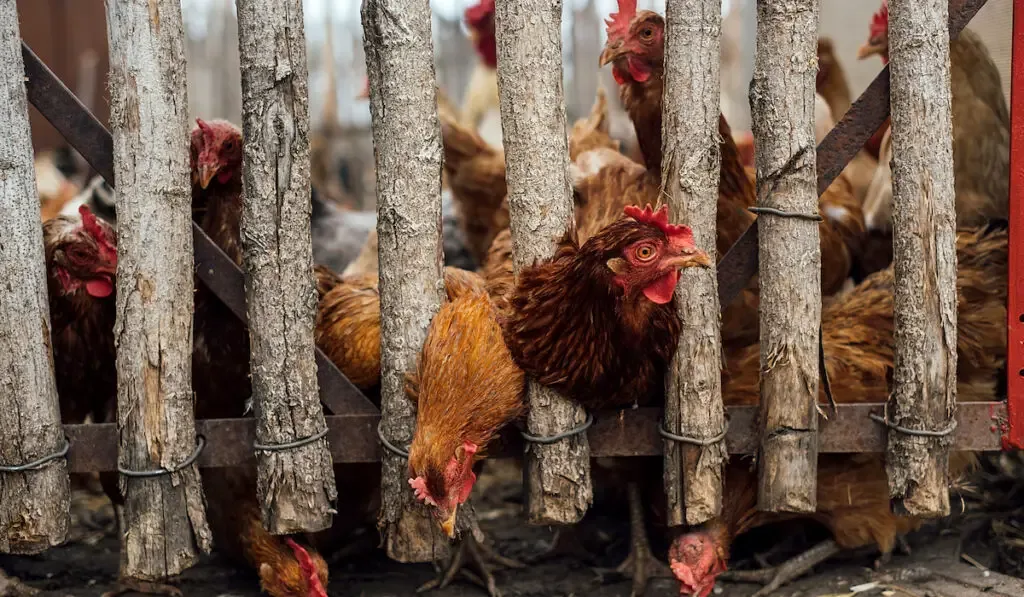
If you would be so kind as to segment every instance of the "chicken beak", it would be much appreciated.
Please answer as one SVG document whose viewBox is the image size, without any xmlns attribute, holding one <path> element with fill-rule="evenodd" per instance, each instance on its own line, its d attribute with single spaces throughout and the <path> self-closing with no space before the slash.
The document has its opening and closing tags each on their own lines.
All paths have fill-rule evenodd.
<svg viewBox="0 0 1024 597">
<path fill-rule="evenodd" d="M 859 47 L 857 54 L 858 61 L 873 55 L 881 53 L 881 46 L 870 41 L 869 41 Z"/>
<path fill-rule="evenodd" d="M 217 166 L 203 165 L 199 167 L 199 183 L 202 189 L 207 189 L 208 185 L 219 169 Z"/>
<path fill-rule="evenodd" d="M 599 67 L 602 67 L 617 60 L 620 57 L 626 54 L 625 44 L 623 40 L 619 40 L 613 41 L 609 40 L 599 57 Z"/>
<path fill-rule="evenodd" d="M 684 254 L 667 259 L 665 262 L 670 268 L 683 269 L 691 267 L 709 267 L 714 263 L 706 252 L 699 250 L 693 252 Z"/>
<path fill-rule="evenodd" d="M 454 506 L 449 517 L 441 523 L 441 528 L 450 539 L 455 538 L 455 527 L 457 512 L 457 506 Z"/>
</svg>

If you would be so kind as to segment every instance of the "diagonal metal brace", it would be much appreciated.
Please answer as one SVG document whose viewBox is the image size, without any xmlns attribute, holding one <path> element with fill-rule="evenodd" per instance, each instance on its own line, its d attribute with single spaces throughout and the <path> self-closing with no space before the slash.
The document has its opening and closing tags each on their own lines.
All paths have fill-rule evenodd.
<svg viewBox="0 0 1024 597">
<path fill-rule="evenodd" d="M 111 134 L 44 63 L 22 41 L 22 51 L 26 77 L 25 84 L 29 101 L 110 185 L 114 188 L 113 147 Z M 193 220 L 194 262 L 197 276 L 232 312 L 242 323 L 247 323 L 247 317 L 242 270 L 215 244 Z M 316 358 L 321 403 L 334 415 L 353 414 L 375 414 L 379 411 L 317 347 Z"/>
</svg>

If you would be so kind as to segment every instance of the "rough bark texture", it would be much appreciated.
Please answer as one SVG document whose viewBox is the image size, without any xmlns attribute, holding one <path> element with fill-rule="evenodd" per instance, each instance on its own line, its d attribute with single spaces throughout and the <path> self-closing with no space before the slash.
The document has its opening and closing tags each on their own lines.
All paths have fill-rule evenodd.
<svg viewBox="0 0 1024 597">
<path fill-rule="evenodd" d="M 0 213 L 4 214 L 4 230 L 0 244 L 0 346 L 0 443 L 0 465 L 18 466 L 60 451 L 64 443 L 50 347 L 50 325 L 42 234 L 39 219 L 40 204 L 36 189 L 16 3 L 0 1 L 0 97 L 6 98 L 0 107 L 0 122 L 4 122 L 4 135 L 0 136 Z M 18 473 L 0 473 L 0 553 L 37 553 L 64 541 L 68 530 L 70 490 L 66 459 L 55 459 L 37 470 Z"/>
<path fill-rule="evenodd" d="M 759 235 L 761 384 L 763 433 L 759 458 L 759 509 L 769 511 L 810 512 L 816 510 L 818 351 L 821 306 L 819 234 L 816 221 L 765 214 L 758 216 Z M 764 0 L 757 3 L 758 18 L 755 67 L 750 93 L 756 149 L 758 205 L 800 214 L 818 214 L 815 167 L 814 106 L 818 0 Z"/>
<path fill-rule="evenodd" d="M 241 223 L 251 354 L 251 370 L 257 441 L 265 445 L 283 445 L 314 436 L 327 427 L 319 399 L 314 338 L 317 298 L 312 270 L 308 92 L 302 0 L 238 0 L 244 143 L 243 185 L 245 197 Z M 264 527 L 276 534 L 318 531 L 330 527 L 332 506 L 337 494 L 329 446 L 325 438 L 288 450 L 257 451 L 258 487 Z"/>
<path fill-rule="evenodd" d="M 381 315 L 381 432 L 396 446 L 409 446 L 415 426 L 415 406 L 404 393 L 406 373 L 413 370 L 431 320 L 443 300 L 440 187 L 442 160 L 440 128 L 436 110 L 436 93 L 429 3 L 424 1 L 364 0 L 362 11 L 377 177 L 378 243 Z M 434 561 L 448 553 L 448 543 L 435 520 L 415 500 L 408 484 L 408 462 L 385 449 L 382 458 L 382 507 L 378 524 L 382 529 L 388 556 L 402 562 Z"/>
<path fill-rule="evenodd" d="M 666 26 L 662 185 L 675 219 L 692 227 L 697 247 L 715 255 L 720 152 L 718 139 L 719 105 L 719 66 L 721 22 L 720 0 L 674 0 L 667 3 Z M 717 278 L 715 269 L 685 268 L 677 286 L 676 305 L 683 326 L 676 354 L 668 376 L 665 420 L 667 429 L 680 435 L 702 439 L 717 437 L 725 424 L 721 392 L 721 341 Z M 700 524 L 721 514 L 723 470 L 727 457 L 724 440 L 708 446 L 665 441 L 664 477 L 669 525 Z"/>
<path fill-rule="evenodd" d="M 894 393 L 887 412 L 892 422 L 905 428 L 936 431 L 946 428 L 956 408 L 957 315 L 954 186 L 952 156 L 949 46 L 947 22 L 948 8 L 945 0 L 914 1 L 893 0 L 890 4 L 891 107 L 895 294 L 894 303 L 895 346 Z M 951 438 L 916 437 L 890 430 L 887 461 L 890 489 L 896 511 L 922 516 L 948 516 L 948 454 Z"/>
<path fill-rule="evenodd" d="M 110 75 L 111 116 L 117 196 L 118 258 L 115 338 L 117 343 L 119 466 L 135 471 L 177 467 L 188 459 L 196 447 L 191 371 L 193 291 L 193 260 L 188 142 L 189 135 L 181 11 L 177 0 L 124 0 L 106 3 L 111 70 Z M 199 473 L 194 464 L 170 475 L 147 478 L 120 477 L 126 506 L 122 534 L 122 574 L 151 581 L 179 573 L 197 561 L 198 551 L 209 552 L 211 542 Z"/>
<path fill-rule="evenodd" d="M 553 254 L 557 241 L 562 238 L 573 216 L 571 187 L 568 178 L 568 155 L 562 82 L 561 24 L 562 0 L 498 0 L 495 13 L 498 51 L 498 81 L 506 163 L 515 272 Z M 585 432 L 552 444 L 531 444 L 526 452 L 524 473 L 527 484 L 527 511 L 529 523 L 537 524 L 571 524 L 581 520 L 592 500 L 588 441 Z M 585 409 L 532 380 L 527 391 L 530 408 L 527 420 L 529 432 L 536 436 L 549 437 L 579 426 L 586 420 Z"/>
</svg>

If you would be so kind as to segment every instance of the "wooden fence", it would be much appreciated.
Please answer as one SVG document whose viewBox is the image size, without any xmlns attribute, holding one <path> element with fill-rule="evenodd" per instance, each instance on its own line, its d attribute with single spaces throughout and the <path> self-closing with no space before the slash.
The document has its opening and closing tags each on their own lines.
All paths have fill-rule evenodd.
<svg viewBox="0 0 1024 597">
<path fill-rule="evenodd" d="M 245 151 L 245 185 L 249 190 L 243 226 L 244 274 L 190 219 L 180 5 L 176 0 L 127 0 L 107 5 L 112 72 L 112 137 L 82 106 L 19 39 L 14 3 L 0 2 L 0 87 L 14 101 L 0 148 L 0 203 L 11 242 L 0 243 L 0 274 L 7 288 L 0 301 L 0 438 L 0 552 L 33 553 L 64 541 L 68 526 L 69 472 L 120 471 L 126 502 L 126 570 L 145 579 L 178 574 L 210 546 L 197 467 L 257 466 L 264 525 L 275 533 L 318 530 L 330 524 L 335 482 L 330 462 L 382 462 L 385 545 L 392 558 L 419 562 L 439 555 L 406 535 L 437 525 L 419 523 L 401 457 L 380 450 L 378 432 L 398 446 L 410 441 L 416 416 L 401 383 L 442 300 L 440 289 L 440 147 L 428 4 L 367 0 L 363 12 L 377 156 L 382 332 L 382 407 L 380 412 L 313 346 L 313 282 L 310 273 L 308 106 L 301 0 L 239 0 Z M 1024 445 L 1024 367 L 1020 342 L 1010 342 L 1009 416 L 1006 402 L 954 403 L 956 353 L 946 339 L 956 337 L 952 217 L 922 227 L 925 198 L 914 173 L 952 172 L 946 31 L 956 36 L 985 0 L 949 0 L 892 0 L 892 111 L 896 237 L 896 369 L 894 403 L 843 405 L 825 420 L 817 415 L 820 345 L 817 225 L 802 216 L 816 213 L 816 199 L 889 114 L 890 67 L 886 67 L 816 150 L 812 148 L 816 0 L 759 2 L 758 60 L 753 89 L 760 218 L 719 262 L 716 275 L 697 273 L 683 277 L 690 301 L 707 300 L 715 308 L 680 312 L 694 327 L 681 338 L 665 413 L 647 408 L 597 415 L 588 430 L 555 442 L 527 444 L 508 431 L 489 452 L 500 457 L 526 453 L 528 519 L 542 524 L 578 522 L 591 502 L 589 458 L 665 454 L 671 522 L 696 524 L 719 514 L 725 453 L 760 453 L 760 508 L 805 512 L 814 509 L 816 455 L 829 452 L 886 452 L 892 490 L 905 510 L 925 516 L 947 513 L 947 450 L 989 450 Z M 65 425 L 63 442 L 49 351 L 49 323 L 27 114 L 29 100 L 111 185 L 118 179 L 118 424 Z M 553 0 L 497 1 L 500 90 L 516 268 L 548 255 L 572 216 L 561 83 L 560 2 Z M 713 247 L 717 180 L 718 48 L 722 11 L 719 0 L 675 0 L 667 7 L 665 155 L 699 155 L 700 160 L 666 161 L 664 181 L 675 215 L 691 224 L 701 247 Z M 199 279 L 251 328 L 255 419 L 193 420 L 190 383 L 192 266 Z M 761 261 L 762 359 L 774 365 L 762 380 L 763 407 L 722 407 L 717 315 L 756 274 Z M 533 383 L 528 430 L 549 437 L 588 424 L 587 412 Z M 1010 338 L 1024 339 L 1022 248 L 1018 233 L 1011 237 Z M 1013 152 L 1024 156 L 1024 68 L 1013 69 Z M 948 215 L 952 209 L 952 178 L 931 177 L 933 209 Z M 1015 64 L 1024 63 L 1024 9 L 1015 12 Z M 693 437 L 681 444 L 658 433 L 663 415 L 670 432 Z M 1024 189 L 1024 171 L 1015 160 L 1012 191 Z M 1016 197 L 1010 197 L 1015 228 L 1024 226 Z M 935 247 L 937 260 L 922 260 L 925 247 Z M 691 374 L 698 387 L 679 383 Z"/>
</svg>

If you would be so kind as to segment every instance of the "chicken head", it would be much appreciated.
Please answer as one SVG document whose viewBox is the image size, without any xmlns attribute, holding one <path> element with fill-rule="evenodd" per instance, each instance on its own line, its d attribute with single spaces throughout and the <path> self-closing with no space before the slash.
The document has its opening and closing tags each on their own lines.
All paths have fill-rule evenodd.
<svg viewBox="0 0 1024 597">
<path fill-rule="evenodd" d="M 476 476 L 472 469 L 478 448 L 476 444 L 466 441 L 456 448 L 455 453 L 448 461 L 443 470 L 439 471 L 434 467 L 427 466 L 421 475 L 417 476 L 412 456 L 410 454 L 410 474 L 409 485 L 413 488 L 415 497 L 433 508 L 434 515 L 440 522 L 442 529 L 449 538 L 454 538 L 456 518 L 458 506 L 468 499 L 476 480 Z"/>
<path fill-rule="evenodd" d="M 465 10 L 465 20 L 475 47 L 482 61 L 492 68 L 496 68 L 497 64 L 496 53 L 496 40 L 494 14 L 495 10 L 495 0 L 481 0 L 476 4 Z"/>
<path fill-rule="evenodd" d="M 613 64 L 612 71 L 615 81 L 621 85 L 629 81 L 644 83 L 650 78 L 653 71 L 663 63 L 664 53 L 664 20 L 662 16 L 648 10 L 636 11 L 636 0 L 618 0 L 618 13 L 612 13 L 606 21 L 607 41 L 599 59 L 599 65 Z"/>
<path fill-rule="evenodd" d="M 617 257 L 610 258 L 606 263 L 614 275 L 613 281 L 624 290 L 628 297 L 639 291 L 655 304 L 666 304 L 672 300 L 678 279 L 680 269 L 697 266 L 709 267 L 712 263 L 709 256 L 696 248 L 692 232 L 689 227 L 668 224 L 668 208 L 665 204 L 655 213 L 649 204 L 644 210 L 634 206 L 626 206 L 624 214 L 640 223 L 652 225 L 662 232 L 663 236 L 648 234 L 630 242 Z"/>
<path fill-rule="evenodd" d="M 858 49 L 858 59 L 863 59 L 872 55 L 879 54 L 884 64 L 888 63 L 888 0 L 883 0 L 882 5 L 878 12 L 873 16 L 869 31 L 869 40 Z"/>
<path fill-rule="evenodd" d="M 96 218 L 86 205 L 79 207 L 81 221 L 80 225 L 69 217 L 54 218 L 45 224 L 45 237 L 53 239 L 47 249 L 47 261 L 52 273 L 60 283 L 60 292 L 65 295 L 73 295 L 83 288 L 90 297 L 105 298 L 113 294 L 117 263 L 116 233 L 109 224 Z"/>
<path fill-rule="evenodd" d="M 672 544 L 669 551 L 669 561 L 671 570 L 680 584 L 680 595 L 688 597 L 706 597 L 712 592 L 717 577 L 726 570 L 726 559 L 723 551 L 716 543 L 713 537 L 708 532 L 696 532 L 678 537 Z"/>
<path fill-rule="evenodd" d="M 197 125 L 191 133 L 190 152 L 193 184 L 199 184 L 201 188 L 206 189 L 214 178 L 219 184 L 225 184 L 240 173 L 242 164 L 242 134 L 239 128 L 228 121 L 220 120 L 205 121 L 197 118 Z"/>
<path fill-rule="evenodd" d="M 285 538 L 285 542 L 294 555 L 294 560 L 284 559 L 272 563 L 266 562 L 261 563 L 258 570 L 261 587 L 266 593 L 274 597 L 328 597 L 325 588 L 328 578 L 328 567 L 322 556 L 315 552 L 311 553 L 290 538 Z"/>
</svg>

